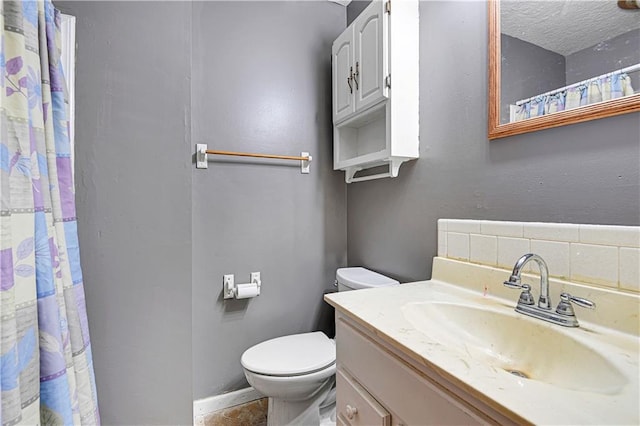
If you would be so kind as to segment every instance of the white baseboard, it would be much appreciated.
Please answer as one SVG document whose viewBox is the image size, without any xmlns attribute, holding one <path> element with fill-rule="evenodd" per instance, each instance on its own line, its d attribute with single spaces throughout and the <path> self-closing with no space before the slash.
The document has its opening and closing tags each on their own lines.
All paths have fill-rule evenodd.
<svg viewBox="0 0 640 426">
<path fill-rule="evenodd" d="M 193 405 L 194 425 L 197 418 L 219 410 L 238 405 L 253 401 L 264 397 L 263 395 L 251 387 L 219 395 L 196 400 L 193 401 Z"/>
</svg>

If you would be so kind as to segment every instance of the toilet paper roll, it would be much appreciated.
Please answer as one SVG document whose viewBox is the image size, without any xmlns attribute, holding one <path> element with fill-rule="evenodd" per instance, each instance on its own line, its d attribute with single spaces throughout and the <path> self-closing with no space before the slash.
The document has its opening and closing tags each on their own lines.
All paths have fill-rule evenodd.
<svg viewBox="0 0 640 426">
<path fill-rule="evenodd" d="M 235 295 L 236 299 L 243 299 L 248 298 L 255 297 L 259 295 L 259 288 L 257 284 L 248 283 L 246 284 L 238 284 L 236 287 L 236 293 Z"/>
</svg>

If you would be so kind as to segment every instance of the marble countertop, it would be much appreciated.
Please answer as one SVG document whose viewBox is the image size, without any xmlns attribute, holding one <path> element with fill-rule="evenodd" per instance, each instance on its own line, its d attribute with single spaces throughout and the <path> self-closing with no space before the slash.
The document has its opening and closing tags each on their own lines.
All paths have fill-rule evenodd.
<svg viewBox="0 0 640 426">
<path fill-rule="evenodd" d="M 535 424 L 640 424 L 639 391 L 639 340 L 637 334 L 628 332 L 637 328 L 638 297 L 625 298 L 618 305 L 603 300 L 605 315 L 609 305 L 628 307 L 634 312 L 622 315 L 615 322 L 618 329 L 582 320 L 580 328 L 565 328 L 513 312 L 518 293 L 501 289 L 504 271 L 499 269 L 475 265 L 461 277 L 455 263 L 445 262 L 437 266 L 434 261 L 434 279 L 391 287 L 327 294 L 324 298 L 338 310 L 410 358 L 430 369 L 446 373 L 448 379 L 457 386 L 480 397 L 508 416 L 522 419 Z M 457 342 L 447 334 L 445 324 L 420 324 L 410 313 L 408 306 L 427 301 L 434 301 L 468 305 L 501 313 L 516 321 L 535 321 L 540 323 L 540 330 L 551 327 L 553 336 L 566 336 L 597 353 L 598 359 L 604 359 L 617 373 L 614 385 L 604 383 L 593 390 L 573 389 L 561 380 L 557 383 L 517 377 L 489 363 L 475 352 L 467 350 L 464 341 Z M 572 372 L 579 371 L 587 381 L 592 373 L 588 360 L 572 360 Z M 545 339 L 540 339 L 540 364 L 549 363 L 544 354 L 554 350 L 552 346 L 545 348 Z M 602 300 L 618 296 L 607 293 L 598 294 Z M 512 299 L 505 298 L 500 295 L 510 295 Z M 597 304 L 598 299 L 590 295 Z M 627 324 L 628 320 L 637 324 Z"/>
</svg>

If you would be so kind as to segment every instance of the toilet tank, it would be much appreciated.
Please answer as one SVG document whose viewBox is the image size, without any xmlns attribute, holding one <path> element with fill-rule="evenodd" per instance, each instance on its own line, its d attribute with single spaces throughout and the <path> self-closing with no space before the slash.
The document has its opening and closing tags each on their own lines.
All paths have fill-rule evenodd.
<svg viewBox="0 0 640 426">
<path fill-rule="evenodd" d="M 338 291 L 344 291 L 379 287 L 394 286 L 399 285 L 398 281 L 362 267 L 350 267 L 346 268 L 339 268 L 336 273 L 336 280 L 338 287 Z"/>
</svg>

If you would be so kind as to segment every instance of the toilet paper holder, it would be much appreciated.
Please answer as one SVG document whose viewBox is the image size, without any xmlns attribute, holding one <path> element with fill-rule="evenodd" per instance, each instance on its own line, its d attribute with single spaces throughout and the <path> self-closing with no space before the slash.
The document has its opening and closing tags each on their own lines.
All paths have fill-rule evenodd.
<svg viewBox="0 0 640 426">
<path fill-rule="evenodd" d="M 235 284 L 233 274 L 228 274 L 223 276 L 223 299 L 241 299 L 259 296 L 261 285 L 260 272 L 252 272 L 250 275 L 250 282 L 242 284 Z"/>
</svg>

